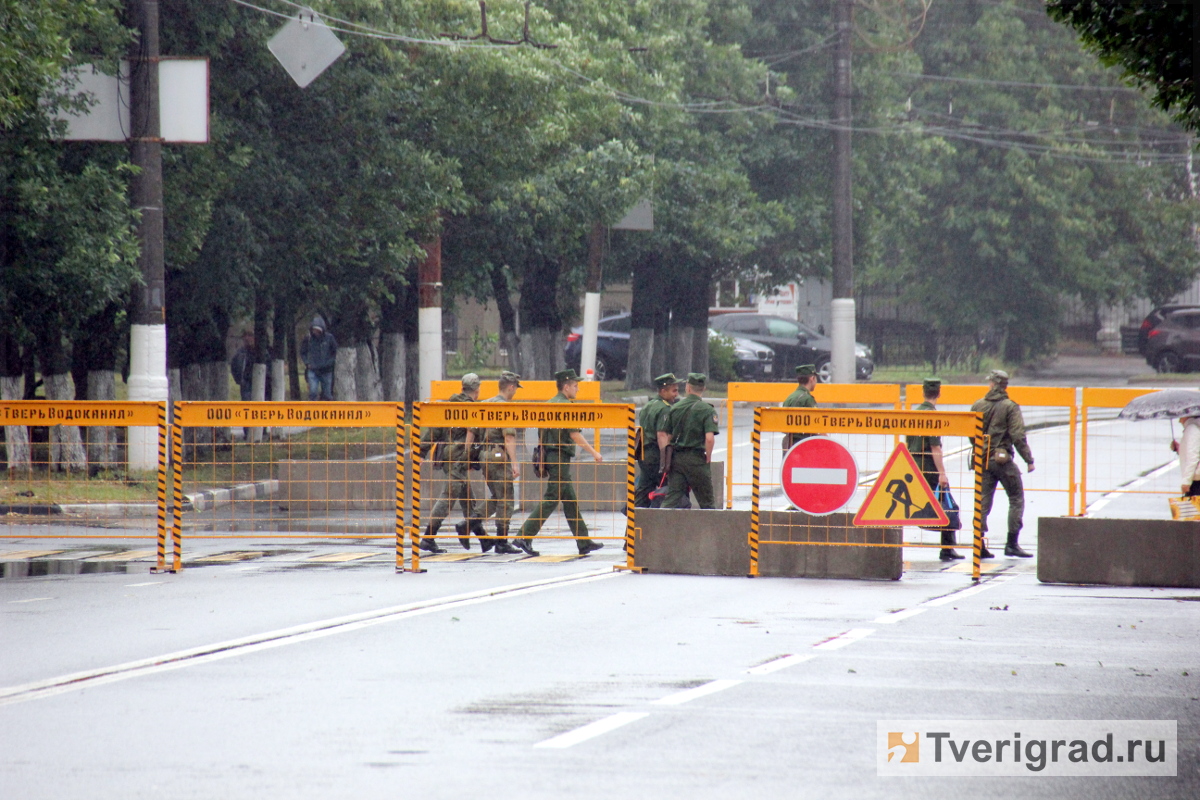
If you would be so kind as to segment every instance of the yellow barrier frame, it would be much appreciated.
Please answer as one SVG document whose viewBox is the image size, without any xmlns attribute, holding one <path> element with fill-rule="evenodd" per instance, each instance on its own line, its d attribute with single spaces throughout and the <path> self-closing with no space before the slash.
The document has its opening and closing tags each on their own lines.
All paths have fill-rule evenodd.
<svg viewBox="0 0 1200 800">
<path fill-rule="evenodd" d="M 813 391 L 814 397 L 820 404 L 835 404 L 862 405 L 870 404 L 891 405 L 896 411 L 901 409 L 900 391 L 898 384 L 818 384 Z M 726 410 L 726 424 L 728 432 L 733 432 L 734 402 L 768 403 L 780 404 L 797 389 L 798 383 L 770 383 L 732 382 L 727 385 Z M 726 449 L 725 468 L 726 490 L 726 509 L 732 509 L 733 487 L 733 443 L 730 436 Z"/>
<path fill-rule="evenodd" d="M 1079 489 L 1080 508 L 1078 516 L 1085 516 L 1087 512 L 1086 496 L 1087 492 L 1088 414 L 1089 408 L 1122 408 L 1135 398 L 1158 391 L 1160 389 L 1144 388 L 1086 388 L 1082 390 L 1081 416 L 1082 434 L 1081 449 L 1082 473 Z"/>
<path fill-rule="evenodd" d="M 1068 451 L 1068 516 L 1076 516 L 1076 446 L 1079 424 L 1079 409 L 1076 399 L 1076 388 L 1069 387 L 1010 386 L 1007 390 L 1009 398 L 1023 407 L 1060 407 L 1068 409 L 1069 420 Z M 989 390 L 989 385 L 942 385 L 938 405 L 971 405 L 985 396 Z M 906 408 L 913 408 L 923 400 L 922 384 L 909 384 L 906 388 Z M 1086 411 L 1083 418 L 1084 436 L 1086 442 Z M 1086 448 L 1083 452 L 1084 473 L 1086 473 Z M 1048 491 L 1034 489 L 1026 491 Z"/>
<path fill-rule="evenodd" d="M 751 439 L 753 450 L 751 528 L 749 535 L 750 563 L 750 577 L 758 577 L 760 537 L 761 432 L 823 434 L 827 433 L 913 435 L 957 435 L 971 438 L 973 445 L 974 498 L 972 580 L 980 580 L 983 542 L 982 489 L 983 461 L 986 450 L 981 412 L 904 411 L 894 410 L 807 408 L 760 408 L 754 409 L 754 426 Z M 903 540 L 900 545 L 875 545 L 905 547 Z"/>
<path fill-rule="evenodd" d="M 422 426 L 436 427 L 531 428 L 594 428 L 597 432 L 602 428 L 626 429 L 626 528 L 624 540 L 627 559 L 624 569 L 638 571 L 635 561 L 634 498 L 636 430 L 634 405 L 628 404 L 590 403 L 541 403 L 512 401 L 504 403 L 475 402 L 469 403 L 428 402 L 415 404 L 409 442 L 413 450 L 413 478 L 410 531 L 412 571 L 420 571 L 419 541 L 421 524 L 420 491 L 420 457 L 415 448 L 420 438 Z"/>
</svg>

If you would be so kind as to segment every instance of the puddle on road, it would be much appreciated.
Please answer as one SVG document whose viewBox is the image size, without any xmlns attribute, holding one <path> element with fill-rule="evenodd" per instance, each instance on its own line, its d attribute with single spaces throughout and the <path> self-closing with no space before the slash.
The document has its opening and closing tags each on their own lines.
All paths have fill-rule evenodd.
<svg viewBox="0 0 1200 800">
<path fill-rule="evenodd" d="M 0 579 L 11 579 L 112 573 L 131 574 L 146 574 L 155 561 L 152 557 L 126 560 L 113 559 L 113 555 L 119 555 L 119 550 L 112 554 L 79 559 L 65 558 L 60 554 L 54 559 L 36 559 L 3 562 Z M 254 557 L 233 559 L 228 563 L 245 563 L 272 556 L 284 556 L 305 552 L 293 549 L 254 551 Z M 224 560 L 213 561 L 214 555 L 191 560 L 184 560 L 184 568 L 190 570 L 204 567 L 228 565 Z"/>
</svg>

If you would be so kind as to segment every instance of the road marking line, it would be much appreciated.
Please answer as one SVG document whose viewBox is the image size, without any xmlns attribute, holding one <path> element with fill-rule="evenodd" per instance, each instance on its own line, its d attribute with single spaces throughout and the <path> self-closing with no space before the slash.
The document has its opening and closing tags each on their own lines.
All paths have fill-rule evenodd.
<svg viewBox="0 0 1200 800">
<path fill-rule="evenodd" d="M 1178 461 L 1172 460 L 1155 469 L 1150 473 L 1141 477 L 1106 494 L 1085 509 L 1086 515 L 1098 512 L 1122 494 L 1136 490 L 1143 485 L 1164 475 L 1178 467 Z"/>
<path fill-rule="evenodd" d="M 902 620 L 907 619 L 925 612 L 926 608 L 917 607 L 899 611 L 881 616 L 872 621 L 876 624 L 893 624 Z"/>
<path fill-rule="evenodd" d="M 761 665 L 745 670 L 746 674 L 758 675 L 769 674 L 813 659 L 816 656 L 810 655 L 788 655 L 776 659 Z"/>
<path fill-rule="evenodd" d="M 814 649 L 827 650 L 839 649 L 868 636 L 876 632 L 872 629 L 858 628 L 846 632 L 814 646 Z"/>
<path fill-rule="evenodd" d="M 377 557 L 380 553 L 370 552 L 343 552 L 309 557 L 307 560 L 313 562 L 346 562 L 363 559 Z"/>
<path fill-rule="evenodd" d="M 954 601 L 974 595 L 992 588 L 997 585 L 1013 580 L 1017 576 L 1006 576 L 993 579 L 981 584 L 921 603 L 919 607 L 935 607 L 947 604 Z"/>
<path fill-rule="evenodd" d="M 111 561 L 132 560 L 149 557 L 155 555 L 155 551 L 151 550 L 131 550 L 93 557 L 88 559 L 90 561 Z"/>
<path fill-rule="evenodd" d="M 559 735 L 535 744 L 534 748 L 546 748 L 563 749 L 593 738 L 649 716 L 649 712 L 620 712 L 571 731 Z"/>
<path fill-rule="evenodd" d="M 127 587 L 141 587 L 155 585 L 159 585 L 165 582 L 163 581 L 152 581 L 148 582 L 144 582 L 124 585 Z"/>
<path fill-rule="evenodd" d="M 64 551 L 58 550 L 24 550 L 22 551 L 13 551 L 0 553 L 0 560 L 17 560 L 30 559 L 57 554 Z"/>
<path fill-rule="evenodd" d="M 740 685 L 744 681 L 733 679 L 723 679 L 711 681 L 696 687 L 663 697 L 650 703 L 654 705 L 677 705 Z"/>
<path fill-rule="evenodd" d="M 508 585 L 313 622 L 87 671 L 78 672 L 0 689 L 0 706 L 53 696 L 80 689 L 205 663 L 357 630 L 386 622 L 543 591 L 565 585 L 574 585 L 613 578 L 626 574 L 605 568 L 551 578 Z"/>
<path fill-rule="evenodd" d="M 522 559 L 523 562 L 560 563 L 579 559 L 585 556 L 578 554 L 576 555 L 548 555 L 533 557 Z"/>
<path fill-rule="evenodd" d="M 32 598 L 17 600 L 13 600 L 7 602 L 15 604 L 27 603 L 55 599 L 50 597 L 38 597 Z"/>
<path fill-rule="evenodd" d="M 260 558 L 265 554 L 260 551 L 237 551 L 235 552 L 223 553 L 195 559 L 195 563 L 226 563 L 244 561 Z"/>
<path fill-rule="evenodd" d="M 454 562 L 470 560 L 482 557 L 483 554 L 467 553 L 458 553 L 454 554 L 446 554 L 420 557 L 422 561 L 437 562 Z"/>
</svg>

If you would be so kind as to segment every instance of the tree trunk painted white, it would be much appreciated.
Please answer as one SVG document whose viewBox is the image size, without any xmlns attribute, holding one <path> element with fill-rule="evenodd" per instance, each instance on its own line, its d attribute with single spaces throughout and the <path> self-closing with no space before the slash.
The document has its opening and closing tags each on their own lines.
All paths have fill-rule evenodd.
<svg viewBox="0 0 1200 800">
<path fill-rule="evenodd" d="M 381 399 L 391 402 L 405 402 L 406 362 L 406 343 L 403 333 L 399 332 L 381 333 L 380 342 Z"/>
<path fill-rule="evenodd" d="M 28 427 L 23 426 L 5 426 L 5 446 L 6 466 L 9 471 L 28 471 L 32 469 L 30 443 Z M 14 377 L 0 377 L 0 400 L 21 400 L 24 396 L 24 377 L 19 375 Z"/>
<path fill-rule="evenodd" d="M 271 388 L 271 396 L 269 399 L 274 402 L 283 402 L 286 398 L 287 383 L 286 362 L 281 359 L 277 359 L 270 362 Z"/>
<path fill-rule="evenodd" d="M 160 401 L 168 399 L 167 336 L 165 324 L 148 325 L 132 324 L 130 334 L 130 367 L 128 383 L 128 399 L 132 401 Z M 153 428 L 129 428 L 127 439 L 127 457 L 130 471 L 156 471 L 158 462 L 158 434 Z"/>
<path fill-rule="evenodd" d="M 100 470 L 124 470 L 125 465 L 119 461 L 117 434 L 116 427 L 86 427 L 87 457 L 89 469 L 93 473 Z M 98 401 L 115 401 L 115 384 L 116 372 L 109 370 L 93 370 L 88 372 L 87 399 Z"/>
<path fill-rule="evenodd" d="M 356 348 L 356 388 L 357 397 L 360 402 L 379 402 L 382 398 L 382 385 L 376 362 L 376 354 L 369 342 L 362 342 Z"/>
<path fill-rule="evenodd" d="M 357 365 L 357 349 L 353 347 L 339 347 L 336 354 L 333 394 L 336 401 L 355 402 L 358 400 L 356 381 Z"/>
<path fill-rule="evenodd" d="M 50 468 L 55 471 L 84 471 L 87 467 L 87 457 L 79 427 L 60 425 L 49 427 L 50 457 Z M 63 374 L 43 376 L 43 383 L 47 400 L 73 401 L 75 397 L 74 383 L 69 372 Z"/>
<path fill-rule="evenodd" d="M 643 389 L 649 387 L 654 376 L 651 371 L 651 364 L 654 345 L 654 330 L 650 328 L 635 328 L 631 330 L 628 348 L 626 380 L 625 386 L 627 390 Z"/>
<path fill-rule="evenodd" d="M 670 343 L 670 351 L 668 369 L 680 377 L 686 376 L 692 369 L 692 355 L 694 335 L 694 327 L 680 325 L 672 327 L 669 335 Z"/>
<path fill-rule="evenodd" d="M 251 401 L 261 402 L 266 399 L 266 386 L 267 364 L 252 364 L 251 387 Z M 264 428 L 260 427 L 247 428 L 249 441 L 257 443 L 262 441 Z"/>
<path fill-rule="evenodd" d="M 660 332 L 656 330 L 654 334 L 653 345 L 651 353 L 651 366 L 650 373 L 651 377 L 663 374 L 668 370 L 668 359 L 670 343 L 669 338 L 669 331 L 664 331 Z"/>
</svg>

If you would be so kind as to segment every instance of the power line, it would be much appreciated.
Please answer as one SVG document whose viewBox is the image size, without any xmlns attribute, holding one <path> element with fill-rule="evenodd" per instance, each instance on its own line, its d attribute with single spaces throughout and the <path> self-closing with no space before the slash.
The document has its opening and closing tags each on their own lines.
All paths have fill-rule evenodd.
<svg viewBox="0 0 1200 800">
<path fill-rule="evenodd" d="M 936 75 L 917 73 L 898 72 L 890 74 L 898 76 L 933 81 L 1002 86 L 1018 88 L 1046 88 L 1053 89 L 1102 91 L 1143 94 L 1139 91 L 1128 87 L 1073 84 L 1061 84 L 991 80 L 987 79 Z"/>
</svg>

